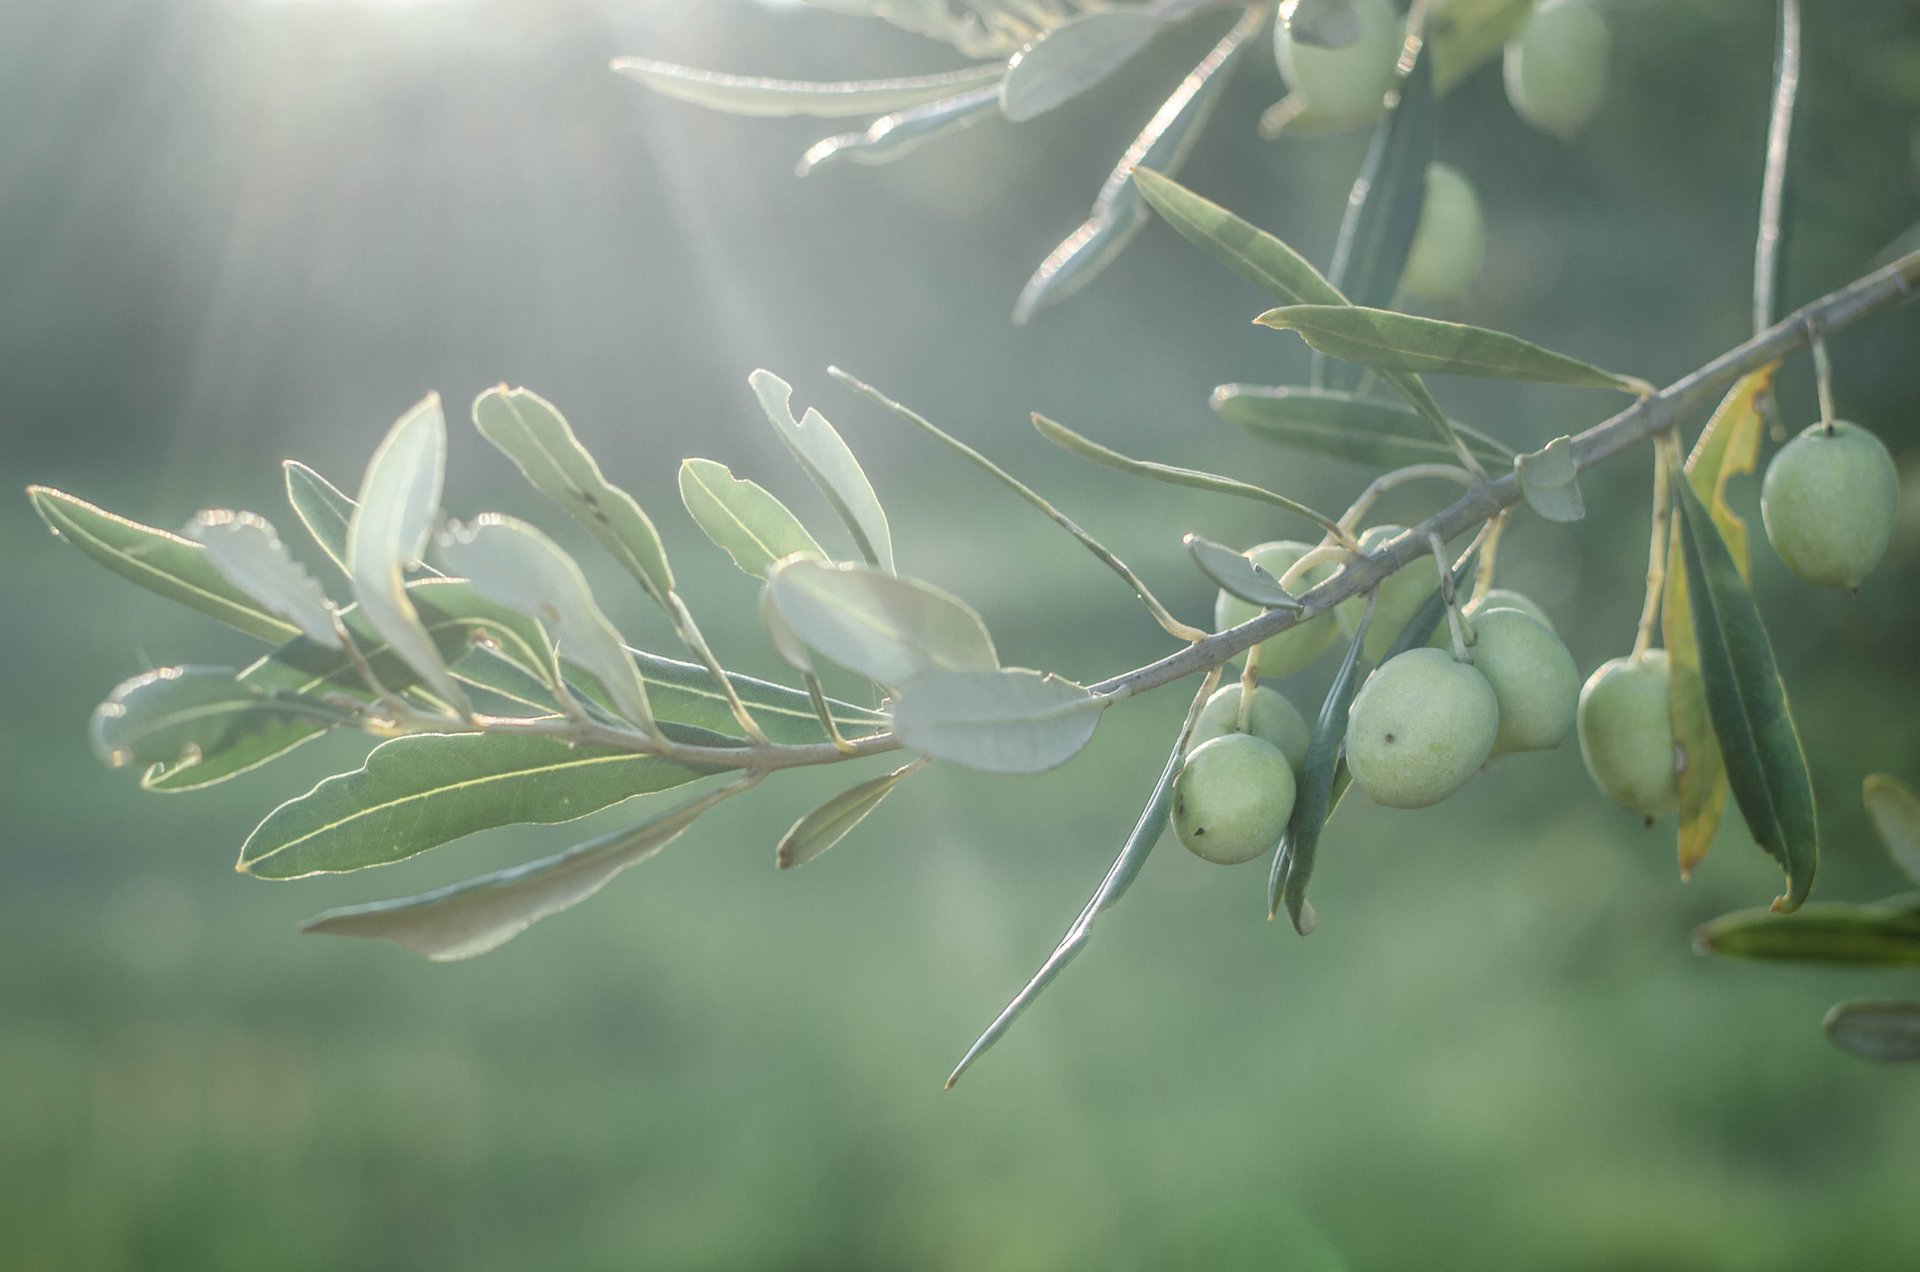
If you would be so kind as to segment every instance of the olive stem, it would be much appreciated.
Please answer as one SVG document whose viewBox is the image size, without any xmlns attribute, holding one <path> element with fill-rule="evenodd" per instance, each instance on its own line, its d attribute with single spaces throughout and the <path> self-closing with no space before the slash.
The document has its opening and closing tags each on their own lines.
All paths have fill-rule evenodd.
<svg viewBox="0 0 1920 1272">
<path fill-rule="evenodd" d="M 1809 341 L 1814 367 L 1820 412 L 1820 421 L 1827 435 L 1832 436 L 1837 415 L 1834 404 L 1831 363 L 1824 339 L 1817 331 L 1811 331 Z"/>
<path fill-rule="evenodd" d="M 1355 500 L 1339 520 L 1341 527 L 1351 534 L 1368 509 L 1387 493 L 1403 485 L 1422 479 L 1444 479 L 1470 489 L 1484 479 L 1484 474 L 1477 476 L 1461 468 L 1452 465 L 1435 463 L 1414 465 L 1391 471 L 1374 480 Z"/>
<path fill-rule="evenodd" d="M 1665 434 L 1656 440 L 1650 539 L 1645 598 L 1631 657 L 1634 662 L 1643 660 L 1651 647 L 1664 591 L 1667 559 L 1670 546 L 1669 522 L 1672 502 L 1667 452 L 1672 434 Z"/>
<path fill-rule="evenodd" d="M 1491 518 L 1483 528 L 1484 546 L 1476 570 L 1473 592 L 1474 599 L 1485 596 L 1494 585 L 1497 555 L 1502 537 L 1509 520 L 1508 511 L 1502 510 Z"/>
<path fill-rule="evenodd" d="M 1258 685 L 1258 667 L 1261 650 L 1261 645 L 1253 645 L 1246 653 L 1241 679 L 1242 690 L 1237 712 L 1237 732 L 1252 733 L 1251 724 L 1255 693 Z"/>
<path fill-rule="evenodd" d="M 1453 656 L 1456 661 L 1471 665 L 1473 660 L 1467 646 L 1472 642 L 1458 605 L 1452 571 L 1445 550 L 1445 544 L 1436 533 L 1429 533 L 1427 539 L 1438 572 L 1440 589 L 1448 620 Z"/>
</svg>

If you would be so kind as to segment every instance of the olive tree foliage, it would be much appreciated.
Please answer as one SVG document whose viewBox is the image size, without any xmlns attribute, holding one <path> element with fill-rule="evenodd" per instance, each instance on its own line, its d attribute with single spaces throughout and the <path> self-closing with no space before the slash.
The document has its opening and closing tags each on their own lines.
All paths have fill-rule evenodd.
<svg viewBox="0 0 1920 1272">
<path fill-rule="evenodd" d="M 982 617 L 896 557 L 889 511 L 835 426 L 772 371 L 754 370 L 746 387 L 840 523 L 811 526 L 765 488 L 709 458 L 685 459 L 678 478 L 687 516 L 759 593 L 766 638 L 792 673 L 783 684 L 729 672 L 707 646 L 654 517 L 603 472 L 557 407 L 526 388 L 490 388 L 471 405 L 472 425 L 607 553 L 669 621 L 683 656 L 629 647 L 574 559 L 540 528 L 501 514 L 452 523 L 441 512 L 448 423 L 437 395 L 404 412 L 351 488 L 289 460 L 283 531 L 253 511 L 205 511 L 176 535 L 39 486 L 29 495 L 56 533 L 109 570 L 266 642 L 248 667 L 168 666 L 119 685 L 93 716 L 97 752 L 156 792 L 191 792 L 256 768 L 325 733 L 358 732 L 375 742 L 362 764 L 271 810 L 240 848 L 239 871 L 269 881 L 367 869 L 494 827 L 565 822 L 648 795 L 674 799 L 567 851 L 416 896 L 321 913 L 306 931 L 386 939 L 431 960 L 472 958 L 584 899 L 687 832 L 702 813 L 796 767 L 855 764 L 848 786 L 780 837 L 776 865 L 798 868 L 837 843 L 914 774 L 936 763 L 1017 775 L 1067 764 L 1110 711 L 1135 696 L 1178 683 L 1193 703 L 1110 868 L 1053 953 L 959 1062 L 956 1079 L 1089 941 L 1096 919 L 1121 899 L 1167 831 L 1209 861 L 1267 860 L 1266 905 L 1307 934 L 1316 850 L 1344 796 L 1415 807 L 1449 795 L 1491 757 L 1555 745 L 1575 729 L 1601 791 L 1651 817 L 1677 814 L 1681 871 L 1698 863 L 1731 802 L 1786 879 L 1773 916 L 1744 916 L 1700 939 L 1725 952 L 1846 950 L 1911 963 L 1920 949 L 1920 909 L 1895 901 L 1838 919 L 1806 908 L 1820 853 L 1809 772 L 1748 576 L 1748 530 L 1724 499 L 1728 481 L 1756 469 L 1775 369 L 1841 327 L 1902 301 L 1920 274 L 1920 255 L 1906 256 L 1782 317 L 1777 300 L 1799 43 L 1798 0 L 1783 0 L 1754 283 L 1754 336 L 1663 389 L 1505 333 L 1404 313 L 1398 298 L 1470 274 L 1485 247 L 1471 186 L 1431 164 L 1436 98 L 1496 58 L 1522 115 L 1557 133 L 1580 126 L 1605 85 L 1606 27 L 1580 0 L 1415 0 L 1408 11 L 1382 0 L 809 0 L 946 41 L 968 64 L 942 74 L 846 83 L 799 83 L 625 57 L 614 68 L 656 91 L 726 112 L 865 120 L 812 146 L 800 164 L 888 161 L 988 113 L 1028 120 L 1088 89 L 1178 24 L 1212 23 L 1214 41 L 1117 161 L 1086 222 L 1043 258 L 1015 307 L 1022 321 L 1085 285 L 1156 213 L 1203 254 L 1266 291 L 1273 304 L 1255 321 L 1316 351 L 1308 385 L 1219 387 L 1211 404 L 1226 420 L 1280 445 L 1365 466 L 1378 476 L 1344 511 L 1217 474 L 1132 458 L 1044 416 L 1033 423 L 1049 442 L 1135 477 L 1263 503 L 1300 526 L 1302 539 L 1244 549 L 1186 536 L 1183 561 L 1220 589 L 1212 623 L 1172 613 L 1140 575 L 1034 489 L 920 413 L 836 368 L 840 384 L 997 480 L 1074 539 L 1136 596 L 1168 641 L 1163 657 L 1089 685 L 1004 662 Z M 1580 689 L 1571 660 L 1537 606 L 1497 585 L 1497 547 L 1520 505 L 1556 523 L 1582 518 L 1581 472 L 1643 443 L 1657 450 L 1647 598 L 1635 648 Z M 1175 180 L 1228 74 L 1270 38 L 1293 89 L 1262 128 L 1372 130 L 1328 269 Z M 1526 453 L 1442 411 L 1426 385 L 1436 375 L 1580 385 L 1623 400 L 1604 422 Z M 1885 548 L 1874 456 L 1830 462 L 1837 425 L 1827 395 L 1804 488 L 1866 509 L 1837 550 L 1866 571 Z M 1844 1046 L 1875 1055 L 1916 1053 L 1914 1007 L 1872 1005 L 1831 1026 Z M 1303 713 L 1284 697 L 1285 676 L 1326 653 L 1340 665 L 1318 711 Z M 1412 483 L 1439 494 L 1413 527 L 1368 525 L 1379 496 Z M 1881 799 L 1882 826 L 1911 869 L 1920 814 L 1906 794 Z M 873 689 L 835 699 L 822 686 L 823 664 Z M 1719 402 L 1688 451 L 1681 429 Z"/>
</svg>

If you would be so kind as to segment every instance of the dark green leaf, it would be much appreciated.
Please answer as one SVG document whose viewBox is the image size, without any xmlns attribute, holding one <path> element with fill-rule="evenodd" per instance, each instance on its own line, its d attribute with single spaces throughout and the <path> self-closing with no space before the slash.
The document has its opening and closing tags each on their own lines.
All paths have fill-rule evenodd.
<svg viewBox="0 0 1920 1272">
<path fill-rule="evenodd" d="M 776 849 L 776 866 L 785 869 L 806 864 L 834 846 L 880 805 L 900 782 L 924 765 L 917 761 L 856 785 L 834 796 L 795 823 L 782 837 Z"/>
<path fill-rule="evenodd" d="M 206 762 L 223 763 L 227 752 L 280 745 L 286 737 L 297 739 L 332 726 L 352 722 L 352 717 L 319 701 L 288 694 L 269 693 L 240 682 L 233 667 L 169 667 L 142 674 L 121 684 L 94 712 L 89 731 L 95 751 L 110 767 L 137 765 L 162 770 L 191 767 Z"/>
<path fill-rule="evenodd" d="M 1183 543 L 1200 571 L 1224 591 L 1249 603 L 1263 607 L 1296 610 L 1301 608 L 1299 602 L 1281 586 L 1278 580 L 1243 552 L 1239 552 L 1191 533 L 1183 537 Z"/>
<path fill-rule="evenodd" d="M 1359 656 L 1374 610 L 1371 596 L 1321 708 L 1304 762 L 1296 778 L 1296 799 L 1289 823 L 1276 853 L 1270 873 L 1268 893 L 1270 917 L 1277 914 L 1283 902 L 1298 934 L 1308 935 L 1318 920 L 1305 894 L 1314 869 L 1319 838 L 1333 810 L 1350 705 L 1360 686 Z"/>
<path fill-rule="evenodd" d="M 1687 584 L 1708 708 L 1734 796 L 1756 840 L 1785 870 L 1789 891 L 1774 903 L 1779 910 L 1794 910 L 1806 899 L 1818 867 L 1819 843 L 1811 781 L 1763 621 L 1735 561 L 1689 480 L 1673 481 L 1677 496 Z"/>
<path fill-rule="evenodd" d="M 1223 418 L 1259 437 L 1287 447 L 1382 469 L 1455 460 L 1455 453 L 1418 412 L 1402 404 L 1330 390 L 1229 384 L 1215 388 L 1211 405 Z M 1477 457 L 1503 467 L 1512 461 L 1513 451 L 1492 437 L 1457 422 L 1452 426 Z"/>
<path fill-rule="evenodd" d="M 1644 383 L 1553 352 L 1503 332 L 1361 306 L 1284 306 L 1262 314 L 1256 321 L 1271 328 L 1294 331 L 1316 350 L 1359 364 L 1392 371 L 1447 374 L 1610 389 L 1636 394 L 1651 391 Z"/>
<path fill-rule="evenodd" d="M 1726 915 L 1699 928 L 1693 940 L 1697 951 L 1729 957 L 1778 961 L 1859 965 L 1920 965 L 1920 915 L 1888 906 L 1813 902 L 1790 914 L 1757 909 Z"/>
<path fill-rule="evenodd" d="M 726 74 L 642 58 L 616 58 L 611 68 L 670 98 L 741 116 L 834 118 L 882 114 L 947 99 L 955 93 L 998 84 L 1008 69 L 1000 62 L 936 74 L 863 81 L 812 82 Z"/>
<path fill-rule="evenodd" d="M 401 737 L 375 748 L 361 769 L 326 779 L 307 794 L 282 805 L 257 827 L 243 847 L 238 869 L 259 878 L 292 879 L 319 873 L 350 871 L 394 862 L 479 831 L 507 825 L 564 823 L 633 797 L 692 781 L 708 772 L 661 758 L 535 736 L 476 733 Z"/>
<path fill-rule="evenodd" d="M 1900 1063 L 1920 1062 L 1920 1002 L 1891 1000 L 1887 1001 L 1857 1001 L 1838 1004 L 1825 1016 L 1824 1028 L 1833 1046 L 1866 1060 Z"/>
<path fill-rule="evenodd" d="M 1434 105 L 1432 56 L 1423 42 L 1410 70 L 1401 78 L 1395 100 L 1376 126 L 1361 172 L 1350 193 L 1330 272 L 1331 281 L 1355 306 L 1380 307 L 1390 304 L 1399 285 L 1423 208 L 1427 169 L 1432 158 Z"/>
<path fill-rule="evenodd" d="M 296 625 L 268 611 L 225 578 L 207 558 L 204 548 L 176 535 L 123 518 L 56 489 L 31 485 L 27 492 L 37 512 L 55 533 L 102 565 L 154 593 L 183 604 L 250 635 L 277 644 L 299 634 Z"/>
</svg>

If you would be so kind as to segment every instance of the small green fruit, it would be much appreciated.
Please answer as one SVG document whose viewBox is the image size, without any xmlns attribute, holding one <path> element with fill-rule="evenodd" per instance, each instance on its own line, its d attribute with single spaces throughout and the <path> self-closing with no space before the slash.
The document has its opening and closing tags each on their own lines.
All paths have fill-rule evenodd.
<svg viewBox="0 0 1920 1272">
<path fill-rule="evenodd" d="M 1370 662 L 1378 663 L 1392 646 L 1407 623 L 1439 587 L 1437 571 L 1429 561 L 1415 561 L 1379 583 L 1374 613 L 1362 649 L 1363 656 Z M 1351 639 L 1366 608 L 1365 596 L 1356 596 L 1335 606 L 1335 617 L 1342 632 Z M 1404 526 L 1383 525 L 1369 528 L 1358 541 L 1364 551 L 1371 552 L 1387 541 L 1404 532 Z"/>
<path fill-rule="evenodd" d="M 1444 651 L 1421 647 L 1396 656 L 1372 674 L 1353 700 L 1346 739 L 1347 762 L 1356 787 L 1371 801 L 1395 808 L 1420 808 L 1439 802 L 1464 785 L 1489 757 L 1499 728 L 1499 704 L 1490 683 L 1473 665 L 1456 661 Z"/>
<path fill-rule="evenodd" d="M 1670 715 L 1668 655 L 1662 650 L 1652 650 L 1641 659 L 1616 658 L 1600 666 L 1585 684 L 1578 705 L 1578 729 L 1583 759 L 1597 786 L 1610 800 L 1651 820 L 1678 808 L 1677 751 Z"/>
<path fill-rule="evenodd" d="M 1386 0 L 1355 0 L 1353 8 L 1361 29 L 1357 40 L 1338 48 L 1324 48 L 1300 43 L 1291 38 L 1283 24 L 1275 24 L 1275 55 L 1281 71 L 1290 88 L 1304 100 L 1309 115 L 1330 124 L 1366 123 L 1382 114 L 1384 98 L 1393 85 L 1397 63 L 1404 40 L 1404 21 Z"/>
<path fill-rule="evenodd" d="M 1494 588 L 1470 601 L 1463 607 L 1462 613 L 1468 620 L 1492 609 L 1513 609 L 1532 617 L 1553 633 L 1557 630 L 1542 607 L 1525 595 L 1510 589 Z M 1443 621 L 1437 625 L 1428 645 L 1437 648 L 1451 649 L 1451 625 Z"/>
<path fill-rule="evenodd" d="M 1491 685 L 1499 705 L 1499 726 L 1492 751 L 1494 755 L 1555 748 L 1574 726 L 1581 685 L 1576 666 L 1564 643 L 1547 627 L 1518 609 L 1487 609 L 1471 620 L 1476 639 L 1472 647 L 1473 664 Z"/>
<path fill-rule="evenodd" d="M 1516 39 L 1505 49 L 1504 74 L 1508 98 L 1517 113 L 1533 127 L 1568 140 L 1591 120 L 1605 95 L 1611 44 L 1610 31 L 1601 15 L 1581 0 L 1547 0 L 1535 9 Z"/>
<path fill-rule="evenodd" d="M 1768 466 L 1762 489 L 1762 515 L 1768 539 L 1784 563 L 1802 580 L 1821 586 L 1855 589 L 1883 558 L 1894 532 L 1899 494 L 1899 474 L 1886 448 L 1874 434 L 1851 423 L 1836 421 L 1830 434 L 1823 425 L 1813 425 L 1782 447 Z"/>
<path fill-rule="evenodd" d="M 1275 848 L 1287 827 L 1296 797 L 1293 769 L 1277 747 L 1254 735 L 1236 733 L 1213 739 L 1194 749 L 1185 759 L 1173 786 L 1173 822 L 1180 841 L 1194 854 L 1212 863 L 1230 865 L 1249 861 Z"/>
<path fill-rule="evenodd" d="M 1311 727 L 1291 701 L 1275 689 L 1262 685 L 1255 690 L 1247 732 L 1274 745 L 1295 769 L 1303 764 L 1311 736 Z M 1202 708 L 1189 744 L 1190 751 L 1214 739 L 1239 732 L 1239 721 L 1242 686 L 1236 683 L 1218 689 Z"/>
<path fill-rule="evenodd" d="M 1332 616 L 1324 613 L 1261 642 L 1259 670 L 1263 677 L 1281 678 L 1313 662 L 1332 642 L 1336 629 Z M 1279 580 L 1311 547 L 1296 541 L 1278 541 L 1257 546 L 1247 552 L 1251 560 Z M 1263 612 L 1261 608 L 1221 590 L 1215 604 L 1215 631 L 1222 631 L 1246 622 Z M 1304 580 L 1288 590 L 1297 595 L 1330 577 L 1338 568 L 1331 563 L 1307 572 Z"/>
<path fill-rule="evenodd" d="M 1401 282 L 1407 292 L 1430 300 L 1443 301 L 1460 298 L 1478 276 L 1484 263 L 1486 244 L 1485 222 L 1478 197 L 1471 183 L 1457 170 L 1436 162 L 1428 166 L 1424 202 Z"/>
</svg>

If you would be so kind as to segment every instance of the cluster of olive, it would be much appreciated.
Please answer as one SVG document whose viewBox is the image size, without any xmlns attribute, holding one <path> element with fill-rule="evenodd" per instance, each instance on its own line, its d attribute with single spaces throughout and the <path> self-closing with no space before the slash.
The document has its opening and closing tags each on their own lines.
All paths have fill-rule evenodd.
<svg viewBox="0 0 1920 1272">
<path fill-rule="evenodd" d="M 1604 95 L 1610 58 L 1610 33 L 1602 17 L 1582 0 L 1548 0 L 1536 7 L 1504 52 L 1505 84 L 1510 104 L 1529 125 L 1562 138 L 1570 138 L 1594 116 Z M 1284 25 L 1276 25 L 1275 53 L 1283 74 L 1309 116 L 1332 125 L 1366 123 L 1377 117 L 1394 80 L 1404 38 L 1403 20 L 1387 0 L 1354 0 L 1359 32 L 1354 41 L 1334 49 L 1295 42 Z M 1485 253 L 1485 222 L 1475 188 L 1463 174 L 1446 164 L 1433 163 L 1426 174 L 1425 200 L 1401 283 L 1409 294 L 1436 302 L 1461 297 L 1480 272 Z"/>
<path fill-rule="evenodd" d="M 1518 593 L 1495 589 L 1473 600 L 1462 611 L 1462 630 L 1473 639 L 1467 660 L 1455 660 L 1449 624 L 1436 631 L 1433 645 L 1401 653 L 1376 667 L 1353 700 L 1345 740 L 1345 758 L 1356 789 L 1376 804 L 1413 809 L 1437 803 L 1466 783 L 1491 757 L 1556 746 L 1574 726 L 1580 681 L 1573 659 L 1537 605 Z M 1296 769 L 1305 758 L 1311 732 L 1300 712 L 1277 689 L 1260 684 L 1250 708 L 1242 713 L 1243 687 L 1238 684 L 1221 689 L 1204 705 L 1174 789 L 1174 823 L 1181 842 L 1208 861 L 1232 865 L 1261 855 L 1276 846 L 1293 811 Z M 1257 657 L 1261 675 L 1284 676 L 1312 661 L 1334 641 L 1337 630 L 1355 636 L 1367 602 L 1358 596 L 1263 643 Z M 1377 663 L 1438 586 L 1437 572 L 1415 566 L 1381 582 L 1360 654 Z M 1301 543 L 1279 541 L 1250 550 L 1249 557 L 1278 578 L 1309 549 Z M 1253 617 L 1256 607 L 1222 591 L 1216 606 L 1216 625 L 1223 629 Z M 1360 538 L 1368 550 L 1403 532 L 1399 526 L 1376 526 Z M 1325 576 L 1309 572 L 1301 590 Z"/>
<path fill-rule="evenodd" d="M 1819 586 L 1855 589 L 1879 563 L 1892 540 L 1898 508 L 1899 478 L 1890 453 L 1875 435 L 1848 422 L 1816 423 L 1780 449 L 1769 465 L 1762 484 L 1762 517 L 1769 543 L 1785 565 L 1802 580 Z M 1652 820 L 1677 809 L 1680 801 L 1677 778 L 1681 762 L 1672 730 L 1669 693 L 1671 669 L 1665 652 L 1657 649 L 1607 662 L 1591 676 L 1581 694 L 1578 727 L 1583 756 L 1596 783 L 1611 800 Z"/>
</svg>

